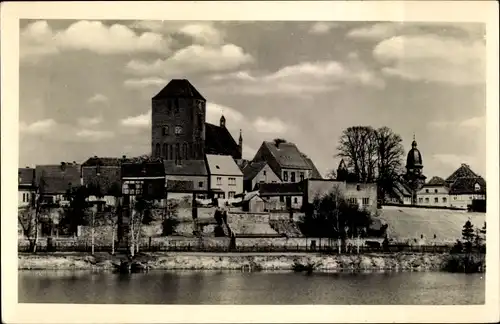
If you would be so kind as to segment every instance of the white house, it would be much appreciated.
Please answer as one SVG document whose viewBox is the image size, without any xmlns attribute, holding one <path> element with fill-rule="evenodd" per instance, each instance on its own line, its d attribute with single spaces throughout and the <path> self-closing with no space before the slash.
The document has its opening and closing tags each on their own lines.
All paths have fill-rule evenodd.
<svg viewBox="0 0 500 324">
<path fill-rule="evenodd" d="M 234 160 L 232 156 L 226 155 L 213 155 L 207 154 L 206 159 L 209 176 L 209 189 L 210 193 L 214 198 L 229 199 L 233 199 L 235 195 L 239 194 L 243 192 L 243 174 L 242 172 Z"/>
</svg>

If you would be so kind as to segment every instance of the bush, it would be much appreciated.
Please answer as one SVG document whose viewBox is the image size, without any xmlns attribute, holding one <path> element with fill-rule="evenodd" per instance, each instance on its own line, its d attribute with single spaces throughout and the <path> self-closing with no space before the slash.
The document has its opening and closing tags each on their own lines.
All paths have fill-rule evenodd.
<svg viewBox="0 0 500 324">
<path fill-rule="evenodd" d="M 451 255 L 449 259 L 445 263 L 443 267 L 445 271 L 457 273 L 459 272 L 464 273 L 479 273 L 485 271 L 485 260 L 480 258 L 475 257 L 466 255 L 458 255 L 454 254 L 456 255 Z"/>
<path fill-rule="evenodd" d="M 458 239 L 452 248 L 450 252 L 451 253 L 453 254 L 462 253 L 464 248 L 462 242 L 459 240 Z"/>
</svg>

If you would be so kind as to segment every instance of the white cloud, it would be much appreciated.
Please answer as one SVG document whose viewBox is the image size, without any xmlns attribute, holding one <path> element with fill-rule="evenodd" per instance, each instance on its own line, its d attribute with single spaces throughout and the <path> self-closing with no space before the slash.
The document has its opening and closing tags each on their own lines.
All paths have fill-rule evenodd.
<svg viewBox="0 0 500 324">
<path fill-rule="evenodd" d="M 20 54 L 22 59 L 34 58 L 46 55 L 58 53 L 64 50 L 86 50 L 101 54 L 113 54 L 141 52 L 149 52 L 164 53 L 169 50 L 170 40 L 164 38 L 161 34 L 150 32 L 145 32 L 141 34 L 136 34 L 133 30 L 126 26 L 119 24 L 108 26 L 99 21 L 87 21 L 83 20 L 71 24 L 67 29 L 58 31 L 53 30 L 46 21 L 37 21 L 28 25 L 21 31 L 20 38 Z"/>
<path fill-rule="evenodd" d="M 409 80 L 437 82 L 462 85 L 485 83 L 485 44 L 481 41 L 464 41 L 453 38 L 441 37 L 434 35 L 424 35 L 420 36 L 397 36 L 380 42 L 375 48 L 373 52 L 376 59 L 387 67 L 383 68 L 384 74 L 395 76 Z"/>
<path fill-rule="evenodd" d="M 76 136 L 81 139 L 87 141 L 95 141 L 103 139 L 106 139 L 114 137 L 114 133 L 110 131 L 91 130 L 87 129 L 83 129 L 76 132 Z"/>
<path fill-rule="evenodd" d="M 404 24 L 395 22 L 393 23 L 376 23 L 372 25 L 355 28 L 347 33 L 347 37 L 352 38 L 369 39 L 380 40 L 397 35 L 401 32 L 406 28 L 406 32 L 410 32 L 410 24 Z"/>
<path fill-rule="evenodd" d="M 217 125 L 219 125 L 220 121 L 221 115 L 224 115 L 228 127 L 235 128 L 239 128 L 246 122 L 245 118 L 243 114 L 233 108 L 225 106 L 210 102 L 206 103 L 206 122 Z"/>
<path fill-rule="evenodd" d="M 102 121 L 102 117 L 92 117 L 90 118 L 84 117 L 77 119 L 78 124 L 82 126 L 87 127 L 94 126 L 100 124 Z"/>
<path fill-rule="evenodd" d="M 155 77 L 151 77 L 149 78 L 133 79 L 129 79 L 124 81 L 124 85 L 129 88 L 145 88 L 151 86 L 158 86 L 167 84 L 167 80 L 161 78 Z"/>
<path fill-rule="evenodd" d="M 96 94 L 90 98 L 88 100 L 89 103 L 100 103 L 107 102 L 108 100 L 108 99 L 105 95 L 101 94 L 97 93 L 99 94 Z"/>
<path fill-rule="evenodd" d="M 337 89 L 340 85 L 353 84 L 359 84 L 379 88 L 385 87 L 384 81 L 377 77 L 374 72 L 364 67 L 362 63 L 356 60 L 351 60 L 348 65 L 335 61 L 304 62 L 299 64 L 285 67 L 271 74 L 252 75 L 247 71 L 212 76 L 212 80 L 217 82 L 220 90 L 227 91 L 230 89 L 243 93 L 255 95 L 270 94 L 281 94 L 301 96 L 331 91 Z"/>
<path fill-rule="evenodd" d="M 258 117 L 254 122 L 253 124 L 256 130 L 261 133 L 273 133 L 280 134 L 286 132 L 287 128 L 287 125 L 281 120 L 275 117 L 271 118 L 268 118 Z"/>
<path fill-rule="evenodd" d="M 53 130 L 57 125 L 57 123 L 52 119 L 43 119 L 45 120 L 41 120 L 31 123 L 32 124 L 27 124 L 23 122 L 20 122 L 19 126 L 20 132 L 28 134 L 38 135 L 39 134 L 44 134 L 49 132 Z"/>
<path fill-rule="evenodd" d="M 336 28 L 338 25 L 338 23 L 332 22 L 317 22 L 313 24 L 310 29 L 310 33 L 317 34 L 323 34 L 328 32 L 332 29 Z"/>
<path fill-rule="evenodd" d="M 177 34 L 188 36 L 196 43 L 207 44 L 221 44 L 225 35 L 224 31 L 216 28 L 213 22 L 209 21 L 187 22 L 189 21 L 136 21 L 131 24 L 130 27 L 143 30 L 149 30 L 158 33 L 166 34 L 170 36 Z"/>
<path fill-rule="evenodd" d="M 469 127 L 481 128 L 485 128 L 486 126 L 486 120 L 484 116 L 476 116 L 478 117 L 474 117 L 465 120 L 460 123 L 460 126 Z"/>
<path fill-rule="evenodd" d="M 219 44 L 223 42 L 224 34 L 220 30 L 216 29 L 213 25 L 204 23 L 197 23 L 195 24 L 189 24 L 182 27 L 179 30 L 180 33 L 187 35 L 193 38 L 194 41 L 199 43 L 206 44 Z"/>
<path fill-rule="evenodd" d="M 147 113 L 136 116 L 129 117 L 125 118 L 120 121 L 121 125 L 128 127 L 138 128 L 142 128 L 149 127 L 151 124 L 151 111 L 150 109 Z"/>
<path fill-rule="evenodd" d="M 485 116 L 475 116 L 477 117 L 472 117 L 468 119 L 456 121 L 444 120 L 438 120 L 429 122 L 429 126 L 437 128 L 446 128 L 450 127 L 454 128 L 458 127 L 462 128 L 464 127 L 479 128 L 485 128 L 486 124 Z"/>
<path fill-rule="evenodd" d="M 133 60 L 129 62 L 126 67 L 131 73 L 139 75 L 167 75 L 171 76 L 176 75 L 197 72 L 222 71 L 236 68 L 242 65 L 253 61 L 252 56 L 244 52 L 242 48 L 232 44 L 227 44 L 222 46 L 211 46 L 191 45 L 176 52 L 171 56 L 164 60 L 159 59 L 153 62 L 148 62 L 140 60 Z"/>
</svg>

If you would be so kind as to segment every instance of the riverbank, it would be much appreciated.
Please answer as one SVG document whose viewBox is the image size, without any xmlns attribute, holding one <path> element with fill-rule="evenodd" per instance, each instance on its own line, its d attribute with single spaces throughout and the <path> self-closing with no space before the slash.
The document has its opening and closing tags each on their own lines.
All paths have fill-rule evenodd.
<svg viewBox="0 0 500 324">
<path fill-rule="evenodd" d="M 417 254 L 405 253 L 377 253 L 357 255 L 326 255 L 306 253 L 225 253 L 221 254 L 201 253 L 141 253 L 136 260 L 146 265 L 152 270 L 293 270 L 294 264 L 316 264 L 315 271 L 350 271 L 373 270 L 400 271 L 443 271 L 451 256 L 448 254 L 421 253 Z M 122 255 L 112 256 L 108 253 L 98 253 L 94 256 L 83 253 L 44 253 L 30 254 L 20 253 L 18 257 L 18 270 L 110 270 L 114 268 L 113 263 L 118 263 L 126 257 Z"/>
</svg>

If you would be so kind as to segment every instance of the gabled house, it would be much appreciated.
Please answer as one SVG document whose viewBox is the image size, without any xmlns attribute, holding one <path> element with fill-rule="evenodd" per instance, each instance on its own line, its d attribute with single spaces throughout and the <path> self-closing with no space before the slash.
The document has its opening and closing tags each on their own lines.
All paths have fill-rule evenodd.
<svg viewBox="0 0 500 324">
<path fill-rule="evenodd" d="M 226 155 L 214 155 L 206 154 L 206 160 L 209 176 L 209 186 L 210 196 L 214 198 L 227 199 L 232 199 L 236 197 L 234 196 L 243 192 L 243 174 L 236 163 L 232 156 Z"/>
<path fill-rule="evenodd" d="M 33 202 L 35 198 L 36 189 L 35 182 L 35 169 L 27 167 L 25 168 L 18 168 L 18 207 L 26 207 L 30 206 Z"/>
<path fill-rule="evenodd" d="M 165 173 L 166 181 L 165 185 L 167 194 L 172 193 L 191 193 L 196 195 L 200 198 L 208 193 L 208 184 L 209 180 L 207 168 L 204 160 L 194 160 L 178 161 L 167 160 L 163 161 Z"/>
<path fill-rule="evenodd" d="M 81 166 L 75 162 L 71 163 L 66 162 L 62 162 L 58 165 L 37 165 L 35 169 L 35 183 L 38 188 L 38 194 L 42 195 L 42 202 L 57 204 L 66 203 L 68 190 L 77 187 L 82 186 L 83 182 L 81 176 Z"/>
<path fill-rule="evenodd" d="M 450 206 L 449 195 L 449 187 L 445 181 L 445 180 L 439 177 L 435 176 L 426 183 L 423 186 L 417 193 L 418 205 L 429 206 L 437 206 L 446 207 Z"/>
<path fill-rule="evenodd" d="M 89 188 L 89 196 L 88 200 L 94 202 L 102 202 L 109 206 L 114 206 L 117 198 L 120 194 L 122 185 L 121 182 L 121 164 L 125 161 L 126 157 L 119 158 L 109 157 L 99 157 L 95 156 L 88 159 L 83 163 L 81 168 L 83 185 Z"/>
<path fill-rule="evenodd" d="M 474 201 L 486 201 L 486 182 L 482 177 L 478 176 L 476 177 L 462 177 L 458 178 L 451 184 L 449 192 L 450 198 L 450 207 L 455 207 L 463 209 L 467 209 L 472 205 Z"/>
<path fill-rule="evenodd" d="M 122 163 L 121 167 L 122 185 L 122 193 L 125 198 L 125 204 L 130 204 L 139 197 L 158 201 L 164 199 L 165 195 L 165 172 L 163 163 L 159 161 L 139 161 L 135 162 L 130 162 Z"/>
<path fill-rule="evenodd" d="M 271 168 L 268 163 L 264 161 L 258 162 L 251 162 L 245 165 L 245 166 L 242 170 L 244 178 L 244 184 L 243 186 L 245 191 L 249 192 L 258 189 L 259 184 L 266 183 L 281 183 L 281 179 Z"/>
<path fill-rule="evenodd" d="M 311 160 L 304 154 L 300 151 L 294 143 L 290 143 L 282 140 L 275 140 L 274 142 L 264 141 L 257 152 L 252 162 L 260 162 L 265 161 L 279 178 L 284 183 L 293 183 L 303 181 L 304 179 L 315 178 L 321 178 L 321 176 Z"/>
</svg>

